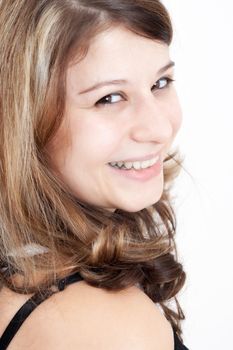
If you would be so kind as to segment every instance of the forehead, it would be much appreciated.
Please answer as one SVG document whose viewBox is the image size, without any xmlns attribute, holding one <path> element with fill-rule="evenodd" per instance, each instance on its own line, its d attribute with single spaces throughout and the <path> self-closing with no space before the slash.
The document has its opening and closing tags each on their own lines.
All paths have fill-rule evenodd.
<svg viewBox="0 0 233 350">
<path fill-rule="evenodd" d="M 115 27 L 117 28 L 112 28 L 99 34 L 92 40 L 86 56 L 79 62 L 71 66 L 69 70 L 75 71 L 79 77 L 80 84 L 85 81 L 89 81 L 98 80 L 103 78 L 114 79 L 118 76 L 124 76 L 132 74 L 138 69 L 140 75 L 142 72 L 151 68 L 153 74 L 156 70 L 156 68 L 160 68 L 163 63 L 169 61 L 169 48 L 167 44 L 140 36 L 122 27 Z"/>
</svg>

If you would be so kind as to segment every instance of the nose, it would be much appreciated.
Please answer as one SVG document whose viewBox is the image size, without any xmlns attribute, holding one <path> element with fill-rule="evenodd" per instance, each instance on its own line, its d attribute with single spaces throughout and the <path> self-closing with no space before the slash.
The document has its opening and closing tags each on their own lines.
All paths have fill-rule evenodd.
<svg viewBox="0 0 233 350">
<path fill-rule="evenodd" d="M 149 98 L 144 98 L 135 108 L 133 114 L 133 125 L 131 129 L 131 136 L 135 141 L 140 142 L 156 142 L 162 144 L 168 143 L 173 134 L 173 129 L 170 114 L 171 116 L 172 111 L 168 107 L 166 103 L 166 105 L 160 101 L 156 100 L 153 95 L 152 100 Z"/>
</svg>

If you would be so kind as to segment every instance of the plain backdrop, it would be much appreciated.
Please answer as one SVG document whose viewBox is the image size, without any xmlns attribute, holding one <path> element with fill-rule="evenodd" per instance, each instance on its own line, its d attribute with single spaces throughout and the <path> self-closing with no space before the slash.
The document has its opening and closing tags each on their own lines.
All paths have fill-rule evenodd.
<svg viewBox="0 0 233 350">
<path fill-rule="evenodd" d="M 163 0 L 172 18 L 175 33 L 171 49 L 171 58 L 176 62 L 175 75 L 175 83 L 183 111 L 183 124 L 175 143 L 179 146 L 181 153 L 185 158 L 184 169 L 177 180 L 173 192 L 176 197 L 175 204 L 177 215 L 177 242 L 179 257 L 184 266 L 187 276 L 187 281 L 185 286 L 178 296 L 186 316 L 183 326 L 185 344 L 192 350 L 212 350 L 233 349 L 233 276 L 233 231 L 232 227 L 233 209 L 233 159 L 232 155 L 233 141 L 233 0 Z"/>
</svg>

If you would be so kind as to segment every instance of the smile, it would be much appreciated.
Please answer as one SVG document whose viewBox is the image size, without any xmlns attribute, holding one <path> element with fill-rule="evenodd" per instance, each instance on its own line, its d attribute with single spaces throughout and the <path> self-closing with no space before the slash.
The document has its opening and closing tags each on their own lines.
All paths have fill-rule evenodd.
<svg viewBox="0 0 233 350">
<path fill-rule="evenodd" d="M 112 162 L 108 164 L 115 168 L 129 170 L 133 168 L 133 169 L 137 170 L 146 169 L 153 166 L 154 165 L 159 161 L 160 157 L 158 156 L 155 157 L 145 161 L 124 162 L 122 161 L 116 162 Z"/>
</svg>

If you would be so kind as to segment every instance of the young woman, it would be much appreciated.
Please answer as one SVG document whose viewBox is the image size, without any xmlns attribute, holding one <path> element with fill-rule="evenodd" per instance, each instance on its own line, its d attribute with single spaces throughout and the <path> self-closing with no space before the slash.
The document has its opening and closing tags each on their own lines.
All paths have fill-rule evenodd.
<svg viewBox="0 0 233 350">
<path fill-rule="evenodd" d="M 182 342 L 181 321 L 184 315 L 176 297 L 185 283 L 185 273 L 177 258 L 174 236 L 176 227 L 169 191 L 180 164 L 177 152 L 171 152 L 172 143 L 181 123 L 182 113 L 173 83 L 174 77 L 174 63 L 169 56 L 169 46 L 172 40 L 172 26 L 166 8 L 157 0 L 1 0 L 0 5 L 0 227 L 1 288 L 0 295 L 0 349 L 58 350 L 62 349 L 97 350 L 160 350 L 187 349 Z"/>
</svg>

